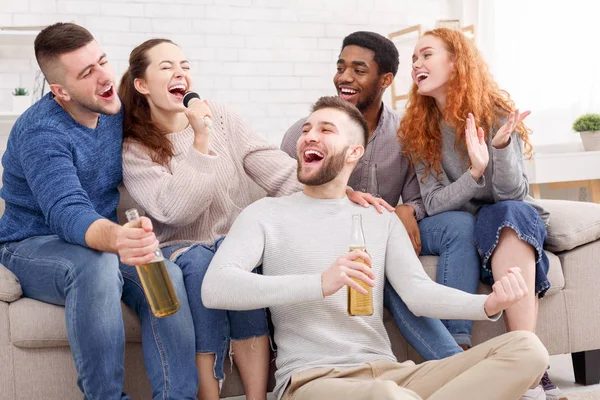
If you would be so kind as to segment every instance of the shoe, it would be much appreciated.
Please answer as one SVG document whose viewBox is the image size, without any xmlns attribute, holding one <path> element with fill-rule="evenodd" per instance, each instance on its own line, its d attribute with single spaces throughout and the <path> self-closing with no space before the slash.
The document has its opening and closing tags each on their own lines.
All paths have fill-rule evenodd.
<svg viewBox="0 0 600 400">
<path fill-rule="evenodd" d="M 523 394 L 520 400 L 546 400 L 547 398 L 543 388 L 542 385 L 539 385 L 534 388 L 529 390 Z"/>
<path fill-rule="evenodd" d="M 543 388 L 546 395 L 546 400 L 568 400 L 567 398 L 561 391 L 550 379 L 547 372 L 545 372 L 541 379 L 540 384 Z"/>
</svg>

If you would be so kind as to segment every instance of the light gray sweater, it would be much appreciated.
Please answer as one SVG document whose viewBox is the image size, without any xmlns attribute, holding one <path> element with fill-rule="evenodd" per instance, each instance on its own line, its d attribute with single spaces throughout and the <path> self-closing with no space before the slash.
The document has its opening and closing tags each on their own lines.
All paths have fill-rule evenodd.
<svg viewBox="0 0 600 400">
<path fill-rule="evenodd" d="M 523 152 L 523 143 L 518 132 L 511 133 L 511 140 L 508 146 L 502 149 L 498 149 L 492 146 L 492 134 L 488 139 L 489 162 L 483 176 L 476 182 L 470 174 L 468 165 L 469 159 L 466 150 L 463 156 L 455 150 L 455 130 L 446 124 L 442 124 L 441 130 L 442 136 L 442 157 L 441 161 L 442 173 L 437 180 L 435 171 L 431 171 L 423 180 L 425 167 L 423 163 L 419 162 L 415 163 L 415 167 L 425 208 L 428 215 L 435 215 L 446 211 L 457 210 L 467 211 L 475 215 L 481 206 L 505 200 L 521 200 L 535 207 L 546 225 L 549 219 L 549 213 L 544 209 L 528 194 L 529 184 L 524 163 Z"/>
<path fill-rule="evenodd" d="M 487 296 L 470 294 L 437 284 L 427 276 L 413 249 L 405 229 L 394 213 L 378 214 L 373 207 L 364 208 L 350 202 L 347 198 L 328 200 L 314 199 L 301 192 L 286 197 L 261 199 L 249 206 L 239 215 L 212 261 L 202 285 L 202 299 L 206 307 L 233 310 L 245 310 L 270 307 L 278 350 L 275 394 L 280 399 L 293 372 L 314 367 L 355 365 L 377 360 L 395 360 L 383 322 L 383 296 L 385 276 L 415 315 L 449 319 L 489 320 L 483 308 Z M 352 214 L 362 214 L 367 250 L 372 258 L 372 265 L 376 278 L 376 285 L 373 289 L 374 313 L 371 317 L 351 317 L 347 315 L 347 293 L 345 287 L 323 300 L 320 275 L 340 256 L 349 251 Z M 263 267 L 263 276 L 250 272 L 261 263 Z"/>
</svg>

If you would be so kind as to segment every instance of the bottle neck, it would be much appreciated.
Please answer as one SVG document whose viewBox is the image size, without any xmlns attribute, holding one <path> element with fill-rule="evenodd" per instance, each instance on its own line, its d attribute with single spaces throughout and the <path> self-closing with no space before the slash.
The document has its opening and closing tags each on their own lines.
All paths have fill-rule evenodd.
<svg viewBox="0 0 600 400">
<path fill-rule="evenodd" d="M 352 223 L 350 243 L 350 247 L 353 249 L 365 249 L 366 245 L 362 225 L 362 215 L 352 215 Z"/>
<path fill-rule="evenodd" d="M 133 208 L 126 210 L 125 214 L 128 222 L 130 222 L 138 220 L 140 217 L 138 212 L 137 209 Z"/>
</svg>

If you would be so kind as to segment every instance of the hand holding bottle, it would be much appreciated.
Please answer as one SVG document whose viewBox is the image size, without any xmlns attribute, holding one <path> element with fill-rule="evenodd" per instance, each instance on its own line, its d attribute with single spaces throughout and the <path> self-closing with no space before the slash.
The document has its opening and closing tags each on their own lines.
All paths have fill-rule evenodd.
<svg viewBox="0 0 600 400">
<path fill-rule="evenodd" d="M 367 294 L 367 291 L 359 284 L 351 278 L 356 278 L 363 281 L 370 286 L 375 286 L 375 276 L 373 271 L 370 267 L 371 261 L 369 254 L 364 251 L 358 250 L 353 250 L 348 253 L 338 257 L 335 261 L 327 270 L 322 273 L 321 278 L 323 296 L 325 297 L 333 295 L 345 286 L 349 286 L 354 289 L 363 294 Z"/>
<path fill-rule="evenodd" d="M 159 243 L 153 231 L 152 223 L 150 219 L 146 217 L 142 217 L 138 219 L 127 223 L 119 229 L 117 234 L 116 245 L 121 262 L 128 265 L 139 265 L 148 263 L 153 259 L 155 250 L 158 249 Z"/>
<path fill-rule="evenodd" d="M 178 311 L 180 304 L 177 293 L 171 280 L 165 260 L 161 251 L 158 247 L 158 242 L 152 230 L 152 224 L 148 218 L 140 217 L 137 209 L 133 208 L 126 211 L 128 222 L 123 228 L 124 233 L 117 244 L 123 262 L 135 266 L 141 284 L 152 313 L 159 318 L 166 317 Z M 154 249 L 150 255 L 145 253 Z M 121 255 L 121 248 L 124 255 Z"/>
</svg>

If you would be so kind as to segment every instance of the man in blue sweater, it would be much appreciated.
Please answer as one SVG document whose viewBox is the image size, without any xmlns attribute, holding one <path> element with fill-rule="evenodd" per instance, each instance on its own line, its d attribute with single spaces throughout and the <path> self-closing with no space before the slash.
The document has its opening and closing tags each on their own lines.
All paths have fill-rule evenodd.
<svg viewBox="0 0 600 400">
<path fill-rule="evenodd" d="M 122 179 L 121 165 L 122 119 L 121 103 L 114 87 L 115 77 L 106 55 L 88 31 L 72 23 L 57 23 L 43 30 L 34 41 L 36 58 L 50 86 L 51 92 L 26 111 L 13 126 L 2 161 L 4 169 L 1 195 L 7 205 L 0 222 L 0 261 L 19 278 L 25 296 L 46 302 L 65 306 L 68 337 L 78 375 L 78 384 L 87 399 L 109 400 L 130 398 L 123 392 L 123 363 L 125 339 L 120 299 L 138 313 L 141 320 L 145 362 L 155 399 L 195 399 L 198 383 L 195 361 L 193 324 L 180 269 L 171 264 L 169 270 L 181 302 L 180 311 L 162 320 L 154 317 L 144 296 L 135 268 L 118 262 L 117 245 L 127 244 L 134 249 L 152 248 L 158 245 L 149 220 L 143 219 L 141 228 L 123 227 L 117 224 L 116 206 L 119 200 L 118 186 Z M 138 264 L 147 263 L 150 257 L 135 257 L 149 252 L 140 250 L 126 255 Z"/>
</svg>

